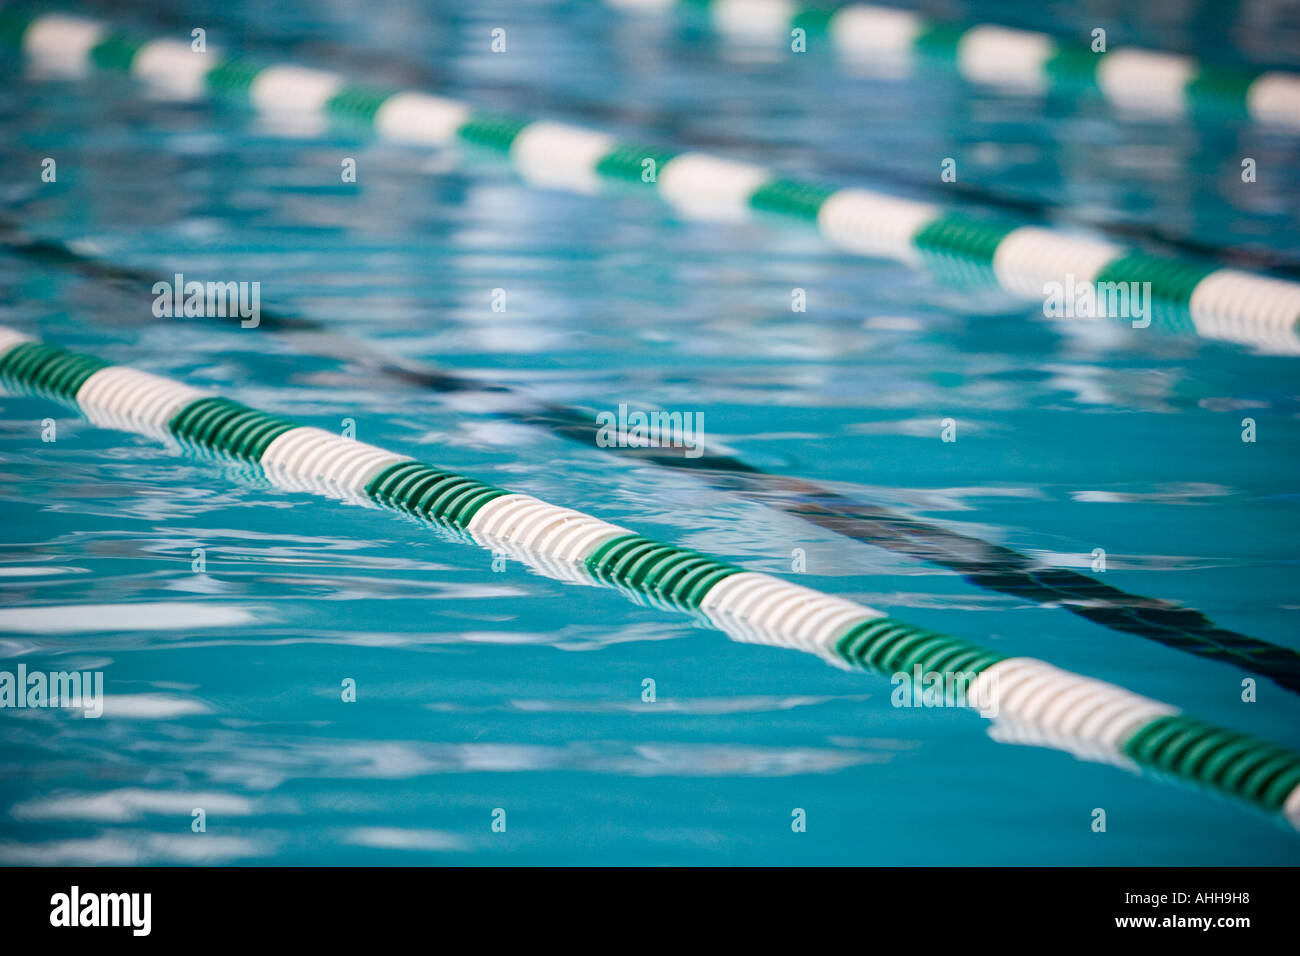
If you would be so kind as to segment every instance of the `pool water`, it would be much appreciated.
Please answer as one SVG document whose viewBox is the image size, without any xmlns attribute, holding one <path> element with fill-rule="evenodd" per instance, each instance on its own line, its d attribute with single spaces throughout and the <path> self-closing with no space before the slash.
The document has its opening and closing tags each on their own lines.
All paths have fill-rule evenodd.
<svg viewBox="0 0 1300 956">
<path fill-rule="evenodd" d="M 0 398 L 0 669 L 102 670 L 109 701 L 100 720 L 56 710 L 0 712 L 0 863 L 1290 864 L 1300 859 L 1300 836 L 1266 816 L 1187 785 L 991 738 L 978 714 L 954 709 L 893 707 L 888 679 L 836 669 L 808 654 L 733 641 L 682 616 L 546 577 L 379 510 L 272 489 L 248 470 L 96 427 L 39 398 Z M 157 275 L 259 282 L 265 311 L 297 316 L 395 359 L 438 365 L 548 402 L 616 411 L 621 402 L 700 414 L 708 440 L 775 472 L 1196 609 L 1230 630 L 1298 651 L 1300 399 L 1294 358 L 1122 324 L 1044 319 L 1040 305 L 898 265 L 836 253 L 812 232 L 765 223 L 684 222 L 652 199 L 630 193 L 583 196 L 524 185 L 505 163 L 462 150 L 415 150 L 343 126 L 285 123 L 226 104 L 148 99 L 125 74 L 55 78 L 0 51 L 0 199 L 5 217 L 86 257 Z M 956 84 L 940 70 L 902 82 L 861 75 L 832 60 L 737 47 L 677 18 L 630 19 L 596 4 L 236 3 L 83 7 L 149 34 L 206 23 L 210 42 L 364 76 L 371 83 L 430 87 L 487 107 L 589 124 L 634 140 L 690 145 L 779 169 L 979 209 L 1009 197 L 1066 221 L 1160 229 L 1208 247 L 1300 262 L 1294 135 L 1243 125 L 1134 120 L 1095 100 L 1025 99 Z M 0 326 L 208 388 L 249 405 L 360 439 L 889 612 L 898 618 L 1114 683 L 1235 729 L 1300 748 L 1300 697 L 1258 677 L 1247 702 L 1240 667 L 1101 626 L 1063 609 L 981 588 L 960 573 L 846 536 L 687 473 L 500 416 L 481 394 L 443 394 L 293 334 L 233 322 L 153 317 L 153 294 L 138 285 L 0 250 Z M 1134 31 L 1146 43 L 1216 57 L 1216 23 L 1139 20 Z M 937 172 L 955 155 L 963 184 L 978 184 L 989 204 L 945 194 Z M 1259 62 L 1285 65 L 1284 48 L 1247 50 Z M 1259 182 L 1240 182 L 1240 157 L 1257 159 Z M 490 54 L 488 32 L 503 25 L 508 53 Z M 58 182 L 40 181 L 41 159 L 57 159 Z M 1223 4 L 1222 36 L 1245 14 Z M 339 179 L 343 159 L 356 160 L 357 183 Z M 1045 25 L 1086 33 L 1087 19 Z"/>
</svg>

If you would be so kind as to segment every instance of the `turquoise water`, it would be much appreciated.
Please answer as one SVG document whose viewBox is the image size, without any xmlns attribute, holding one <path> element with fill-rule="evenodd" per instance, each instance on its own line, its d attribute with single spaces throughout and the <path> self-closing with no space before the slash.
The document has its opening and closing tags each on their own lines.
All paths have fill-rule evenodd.
<svg viewBox="0 0 1300 956">
<path fill-rule="evenodd" d="M 1300 838 L 1271 819 L 1193 788 L 1043 749 L 995 742 L 973 712 L 891 707 L 888 679 L 837 670 L 804 653 L 744 644 L 608 590 L 559 583 L 392 515 L 276 490 L 235 466 L 176 456 L 147 439 L 100 430 L 44 399 L 0 399 L 0 669 L 103 670 L 109 705 L 99 721 L 50 710 L 0 711 L 0 863 L 1294 864 Z M 127 77 L 47 78 L 2 53 L 0 189 L 6 217 L 97 260 L 158 274 L 260 281 L 263 309 L 300 316 L 391 356 L 437 364 L 564 405 L 613 410 L 622 402 L 702 413 L 706 434 L 746 462 L 1087 573 L 1103 547 L 1106 584 L 1198 608 L 1221 626 L 1296 650 L 1299 412 L 1294 360 L 1149 329 L 1042 319 L 1040 305 L 837 252 L 798 228 L 685 222 L 641 195 L 584 197 L 523 186 L 505 164 L 463 151 L 410 151 L 334 125 L 288 127 L 228 105 L 148 101 Z M 210 40 L 402 85 L 432 86 L 484 106 L 571 120 L 635 139 L 708 149 L 804 175 L 957 203 L 937 184 L 938 157 L 957 155 L 962 179 L 998 198 L 1067 205 L 1080 220 L 1162 228 L 1187 240 L 1294 262 L 1300 255 L 1294 137 L 1248 127 L 1119 119 L 1101 103 L 1015 98 L 957 86 L 938 70 L 907 84 L 853 76 L 836 63 L 736 49 L 671 21 L 633 22 L 588 4 L 385 5 L 385 13 L 239 3 L 188 6 L 175 22 L 208 24 Z M 333 432 L 352 418 L 359 438 L 760 570 L 789 575 L 796 548 L 807 558 L 800 582 L 957 636 L 1119 684 L 1212 721 L 1300 748 L 1300 698 L 1261 677 L 1255 703 L 1241 701 L 1244 671 L 974 584 L 957 573 L 831 531 L 697 479 L 494 415 L 481 396 L 440 394 L 326 352 L 313 338 L 198 319 L 154 319 L 149 291 L 43 263 L 0 250 L 0 324 L 199 386 Z M 1145 23 L 1143 39 L 1214 55 L 1207 25 Z M 488 54 L 487 31 L 508 26 L 510 54 Z M 1236 177 L 1243 154 L 1264 171 L 1249 188 Z M 135 25 L 148 34 L 167 24 L 142 8 Z M 357 159 L 358 183 L 339 182 L 344 157 Z M 58 182 L 39 181 L 45 156 L 57 158 Z M 941 419 L 957 420 L 957 442 L 939 441 Z M 206 809 L 207 833 L 191 833 L 192 808 Z M 791 289 L 806 289 L 807 312 L 791 312 Z M 1257 442 L 1241 442 L 1242 418 L 1256 420 Z M 356 680 L 357 702 L 339 700 L 344 678 Z M 1092 832 L 1093 808 L 1106 809 L 1107 832 Z M 56 419 L 57 441 L 40 440 L 44 418 Z M 807 832 L 791 832 L 793 809 L 806 811 Z"/>
</svg>

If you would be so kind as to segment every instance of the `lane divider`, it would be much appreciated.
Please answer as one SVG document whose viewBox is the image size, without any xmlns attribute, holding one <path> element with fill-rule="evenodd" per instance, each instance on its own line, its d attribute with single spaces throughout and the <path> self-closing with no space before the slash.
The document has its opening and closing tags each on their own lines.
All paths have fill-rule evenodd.
<svg viewBox="0 0 1300 956">
<path fill-rule="evenodd" d="M 1009 657 L 974 644 L 902 622 L 878 610 L 738 566 L 689 549 L 649 539 L 588 514 L 507 490 L 392 452 L 241 405 L 175 381 L 32 340 L 16 330 L 0 326 L 0 385 L 8 392 L 58 399 L 82 412 L 91 422 L 168 441 L 178 446 L 258 465 L 272 485 L 388 508 L 441 527 L 494 552 L 504 552 L 549 577 L 614 587 L 641 603 L 683 611 L 740 641 L 803 650 L 833 663 L 887 675 L 902 673 L 951 688 L 972 680 L 974 693 L 955 701 L 994 717 L 1003 737 L 1060 748 L 1084 758 L 1152 769 L 1248 802 L 1300 828 L 1300 757 L 1271 743 L 1197 721 L 1166 705 L 1101 681 L 1082 677 L 1030 658 Z"/>
<path fill-rule="evenodd" d="M 1093 53 L 1091 37 L 1067 38 L 991 24 L 964 27 L 927 19 L 910 10 L 855 3 L 833 7 L 800 4 L 789 0 L 604 0 L 611 7 L 633 12 L 661 12 L 677 7 L 703 12 L 716 32 L 742 41 L 789 45 L 794 28 L 827 37 L 834 51 L 852 60 L 887 63 L 906 70 L 919 58 L 949 62 L 963 81 L 1026 94 L 1093 89 L 1118 108 L 1182 118 L 1202 109 L 1300 131 L 1300 75 L 1285 71 L 1224 68 L 1201 62 L 1190 56 L 1128 47 Z"/>
<path fill-rule="evenodd" d="M 1017 551 L 854 498 L 805 479 L 768 472 L 734 456 L 707 447 L 699 458 L 686 458 L 672 448 L 615 444 L 601 450 L 688 473 L 712 488 L 778 510 L 854 540 L 957 572 L 972 586 L 1060 608 L 1099 625 L 1266 677 L 1291 693 L 1300 693 L 1300 652 L 1218 626 L 1199 610 L 1160 599 L 1129 593 L 1072 569 L 1048 566 Z M 307 354 L 357 364 L 390 380 L 444 394 L 490 396 L 490 414 L 590 447 L 600 447 L 595 410 L 550 401 L 498 382 L 407 359 L 401 361 L 354 338 L 335 333 L 324 323 L 263 308 L 261 329 L 282 335 L 305 334 Z M 0 214 L 0 246 L 42 266 L 69 267 L 95 280 L 129 284 L 150 295 L 158 274 L 103 261 L 73 249 L 66 241 L 28 236 L 15 222 Z"/>
<path fill-rule="evenodd" d="M 146 40 L 113 33 L 97 22 L 51 14 L 32 17 L 13 11 L 0 11 L 0 38 L 9 37 L 35 58 L 78 68 L 119 69 L 166 88 L 232 98 L 260 110 L 305 112 L 362 122 L 385 138 L 427 147 L 467 142 L 507 156 L 524 179 L 534 185 L 588 192 L 610 182 L 653 191 L 684 216 L 726 220 L 762 214 L 805 223 L 838 249 L 992 283 L 1026 299 L 1043 298 L 1045 283 L 1100 289 L 1150 282 L 1152 324 L 1215 339 L 1231 340 L 1272 354 L 1300 354 L 1300 283 L 1136 252 L 1103 240 L 1053 229 L 971 217 L 936 206 L 863 189 L 789 180 L 764 168 L 703 153 L 622 143 L 605 134 L 559 123 L 480 112 L 458 101 L 420 92 L 379 90 L 353 85 L 340 74 L 288 65 L 267 65 L 224 56 L 212 49 L 200 54 L 175 39 Z"/>
</svg>

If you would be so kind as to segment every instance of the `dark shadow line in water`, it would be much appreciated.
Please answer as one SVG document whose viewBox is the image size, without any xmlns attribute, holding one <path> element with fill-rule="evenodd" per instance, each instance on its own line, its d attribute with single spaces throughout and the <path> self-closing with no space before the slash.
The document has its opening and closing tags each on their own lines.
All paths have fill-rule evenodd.
<svg viewBox="0 0 1300 956">
<path fill-rule="evenodd" d="M 509 102 L 512 109 L 571 116 L 590 121 L 661 129 L 687 149 L 720 149 L 747 157 L 774 151 L 815 168 L 819 174 L 843 178 L 849 186 L 863 181 L 890 186 L 947 206 L 954 194 L 966 203 L 1026 217 L 1023 225 L 1046 225 L 1053 221 L 1075 222 L 1116 238 L 1135 241 L 1214 260 L 1229 266 L 1270 272 L 1276 277 L 1300 282 L 1300 259 L 1270 251 L 1237 248 L 1183 234 L 1156 224 L 1122 222 L 1081 215 L 1064 202 L 1038 196 L 1017 195 L 997 188 L 961 180 L 937 186 L 934 178 L 820 154 L 801 142 L 776 139 L 763 141 L 696 128 L 680 114 L 642 104 L 616 106 L 566 95 L 563 99 L 534 86 L 498 81 L 477 83 L 475 88 Z M 299 45 L 309 60 L 336 63 L 340 61 L 364 74 L 400 75 L 422 89 L 457 88 L 454 77 L 424 65 L 313 36 L 302 38 Z M 194 25 L 194 18 L 158 9 L 156 5 L 117 0 L 88 4 L 92 9 L 120 18 L 129 11 L 150 22 L 188 34 Z M 241 45 L 257 50 L 266 44 L 250 34 L 247 25 L 208 12 L 201 18 L 211 34 L 213 24 L 240 38 Z"/>
<path fill-rule="evenodd" d="M 687 471 L 714 488 L 798 517 L 851 539 L 951 570 L 978 588 L 1047 605 L 1058 605 L 1101 626 L 1142 637 L 1181 651 L 1233 665 L 1271 680 L 1294 693 L 1300 693 L 1300 653 L 1220 627 L 1201 612 L 1165 600 L 1135 595 L 1070 569 L 1047 567 L 1017 551 L 846 496 L 810 481 L 769 473 L 730 455 L 707 454 L 687 459 L 679 448 L 613 447 L 603 449 L 672 469 Z M 599 430 L 593 410 L 545 401 L 516 388 L 420 363 L 399 362 L 362 342 L 338 335 L 325 324 L 307 318 L 261 310 L 263 327 L 312 340 L 314 353 L 365 366 L 387 378 L 442 394 L 478 392 L 511 397 L 512 407 L 495 409 L 491 414 L 595 448 Z M 17 222 L 0 213 L 0 245 L 32 261 L 73 270 L 101 282 L 151 289 L 156 277 L 142 270 L 106 263 L 80 253 L 61 241 L 29 237 Z"/>
</svg>

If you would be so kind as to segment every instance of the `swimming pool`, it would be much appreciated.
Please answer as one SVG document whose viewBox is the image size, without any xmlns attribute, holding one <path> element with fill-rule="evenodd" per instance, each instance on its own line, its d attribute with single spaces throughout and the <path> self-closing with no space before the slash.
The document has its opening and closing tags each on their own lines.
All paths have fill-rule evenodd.
<svg viewBox="0 0 1300 956">
<path fill-rule="evenodd" d="M 228 98 L 162 99 L 120 69 L 62 76 L 5 46 L 0 118 L 5 128 L 1 325 L 551 502 L 1015 656 L 1037 658 L 1297 750 L 1300 704 L 1285 676 L 1294 653 L 1297 420 L 1291 357 L 1273 345 L 1197 336 L 1188 323 L 1062 320 L 972 272 L 856 255 L 788 221 L 694 218 L 630 185 L 587 193 L 541 187 L 483 149 L 390 143 L 359 123 L 252 109 Z M 38 708 L 2 713 L 0 861 L 11 863 L 1277 864 L 1295 862 L 1298 836 L 1276 818 L 1182 782 L 992 735 L 978 714 L 899 699 L 890 680 L 790 650 L 741 641 L 618 591 L 557 580 L 416 522 L 279 488 L 248 464 L 177 453 L 156 441 L 101 429 L 42 397 L 3 398 L 3 669 L 103 672 L 103 718 Z M 1295 133 L 1238 121 L 1127 116 L 1093 97 L 1027 97 L 958 83 L 937 67 L 879 79 L 836 60 L 725 40 L 689 17 L 633 16 L 595 4 L 386 5 L 384 17 L 316 5 L 194 4 L 181 14 L 91 3 L 74 11 L 149 37 L 205 29 L 213 46 L 337 71 L 379 87 L 430 89 L 482 109 L 578 123 L 625 141 L 704 150 L 802 179 L 879 191 L 973 215 L 996 212 L 1191 261 L 1291 274 L 1297 255 Z M 623 405 L 691 414 L 710 454 L 664 461 L 599 444 L 588 429 Z M 263 322 L 157 316 L 150 278 L 258 283 Z M 1073 612 L 1025 583 L 1070 568 L 1108 587 L 1202 611 L 1201 621 L 1116 622 L 1116 595 L 1078 585 Z M 1227 6 L 1192 23 L 1137 23 L 1133 39 L 1218 56 L 1204 38 L 1245 31 L 1249 20 Z M 1287 65 L 1281 48 L 1248 51 L 1262 64 Z M 825 501 L 850 522 L 809 518 Z M 1256 159 L 1258 181 L 1241 182 L 1241 157 Z"/>
</svg>

